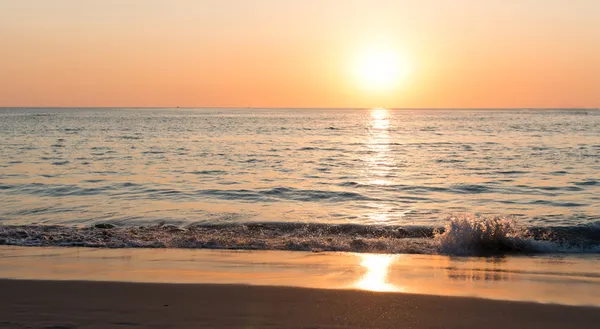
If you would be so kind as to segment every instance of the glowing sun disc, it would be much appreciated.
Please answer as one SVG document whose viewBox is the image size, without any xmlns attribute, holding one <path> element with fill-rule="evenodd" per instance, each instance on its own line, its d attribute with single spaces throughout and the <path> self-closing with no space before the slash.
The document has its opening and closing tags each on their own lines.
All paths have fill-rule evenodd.
<svg viewBox="0 0 600 329">
<path fill-rule="evenodd" d="M 371 49 L 359 55 L 354 66 L 356 78 L 361 86 L 368 90 L 379 91 L 388 91 L 396 88 L 405 77 L 408 72 L 406 61 L 400 57 L 397 53 L 389 49 Z"/>
</svg>

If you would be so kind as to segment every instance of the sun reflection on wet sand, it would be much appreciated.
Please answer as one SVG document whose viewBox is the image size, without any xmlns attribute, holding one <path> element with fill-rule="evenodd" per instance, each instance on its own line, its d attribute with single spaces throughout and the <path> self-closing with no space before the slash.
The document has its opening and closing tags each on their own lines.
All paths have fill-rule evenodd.
<svg viewBox="0 0 600 329">
<path fill-rule="evenodd" d="M 283 251 L 239 251 L 180 249 L 138 249 L 40 248 L 0 246 L 0 278 L 15 278 L 35 280 L 64 280 L 177 283 L 232 284 L 286 286 L 326 289 L 355 289 L 378 292 L 392 292 L 434 295 L 479 297 L 492 299 L 577 305 L 600 306 L 600 259 L 597 255 L 575 256 L 549 256 L 488 258 L 482 257 L 453 257 L 434 255 L 406 255 L 343 253 L 311 253 Z"/>
<path fill-rule="evenodd" d="M 366 272 L 354 286 L 357 289 L 382 292 L 399 292 L 403 291 L 403 288 L 390 283 L 387 280 L 390 266 L 398 256 L 392 255 L 386 255 L 364 254 L 365 255 L 360 255 L 361 259 L 360 265 L 366 269 Z"/>
</svg>

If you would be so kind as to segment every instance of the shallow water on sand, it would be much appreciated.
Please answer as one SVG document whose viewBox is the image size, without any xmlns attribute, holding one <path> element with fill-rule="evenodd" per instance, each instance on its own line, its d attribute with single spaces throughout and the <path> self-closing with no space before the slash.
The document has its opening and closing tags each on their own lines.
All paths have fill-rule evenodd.
<svg viewBox="0 0 600 329">
<path fill-rule="evenodd" d="M 164 223 L 183 225 L 203 223 L 286 222 L 306 222 L 437 226 L 448 214 L 459 212 L 515 216 L 528 226 L 565 226 L 591 223 L 600 219 L 600 112 L 564 110 L 370 110 L 208 109 L 0 109 L 0 224 L 46 224 L 87 225 L 100 222 L 109 222 L 124 226 Z"/>
<path fill-rule="evenodd" d="M 576 256 L 496 257 L 491 258 L 420 255 L 361 254 L 349 253 L 318 253 L 271 251 L 264 252 L 163 249 L 159 250 L 137 249 L 33 248 L 0 246 L 0 278 L 47 280 L 75 280 L 180 283 L 239 284 L 304 287 L 326 289 L 353 289 L 386 292 L 478 297 L 492 299 L 578 305 L 600 306 L 600 263 L 597 255 Z"/>
</svg>

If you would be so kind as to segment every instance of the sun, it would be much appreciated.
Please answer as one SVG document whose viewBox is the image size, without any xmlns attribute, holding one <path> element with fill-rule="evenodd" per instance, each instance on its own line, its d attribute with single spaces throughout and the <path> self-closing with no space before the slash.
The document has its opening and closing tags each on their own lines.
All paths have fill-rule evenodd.
<svg viewBox="0 0 600 329">
<path fill-rule="evenodd" d="M 359 85 L 363 88 L 372 91 L 390 91 L 396 89 L 408 74 L 408 65 L 406 60 L 397 52 L 392 49 L 382 48 L 372 48 L 364 51 L 357 56 L 353 69 L 355 77 Z"/>
</svg>

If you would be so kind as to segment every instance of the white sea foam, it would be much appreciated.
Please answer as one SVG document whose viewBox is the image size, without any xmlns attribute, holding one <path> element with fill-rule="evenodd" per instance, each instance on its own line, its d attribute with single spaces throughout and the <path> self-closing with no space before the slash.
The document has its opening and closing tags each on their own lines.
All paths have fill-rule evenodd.
<svg viewBox="0 0 600 329">
<path fill-rule="evenodd" d="M 500 217 L 479 217 L 469 214 L 450 217 L 445 228 L 360 225 L 345 225 L 290 223 L 253 223 L 222 225 L 199 225 L 187 227 L 178 227 L 171 225 L 120 227 L 109 224 L 98 224 L 92 227 L 41 226 L 37 225 L 19 226 L 0 226 L 0 244 L 28 246 L 77 246 L 107 248 L 197 248 L 222 249 L 333 251 L 383 253 L 407 253 L 461 255 L 495 255 L 511 253 L 592 253 L 600 251 L 599 232 L 596 225 L 550 228 L 526 228 L 515 219 Z"/>
<path fill-rule="evenodd" d="M 511 253 L 560 252 L 567 252 L 566 247 L 543 238 L 545 234 L 538 234 L 538 239 L 534 238 L 534 234 L 515 219 L 501 216 L 487 217 L 477 216 L 473 214 L 451 215 L 444 229 L 436 232 L 434 238 L 438 244 L 439 253 L 454 255 L 500 254 Z"/>
</svg>

